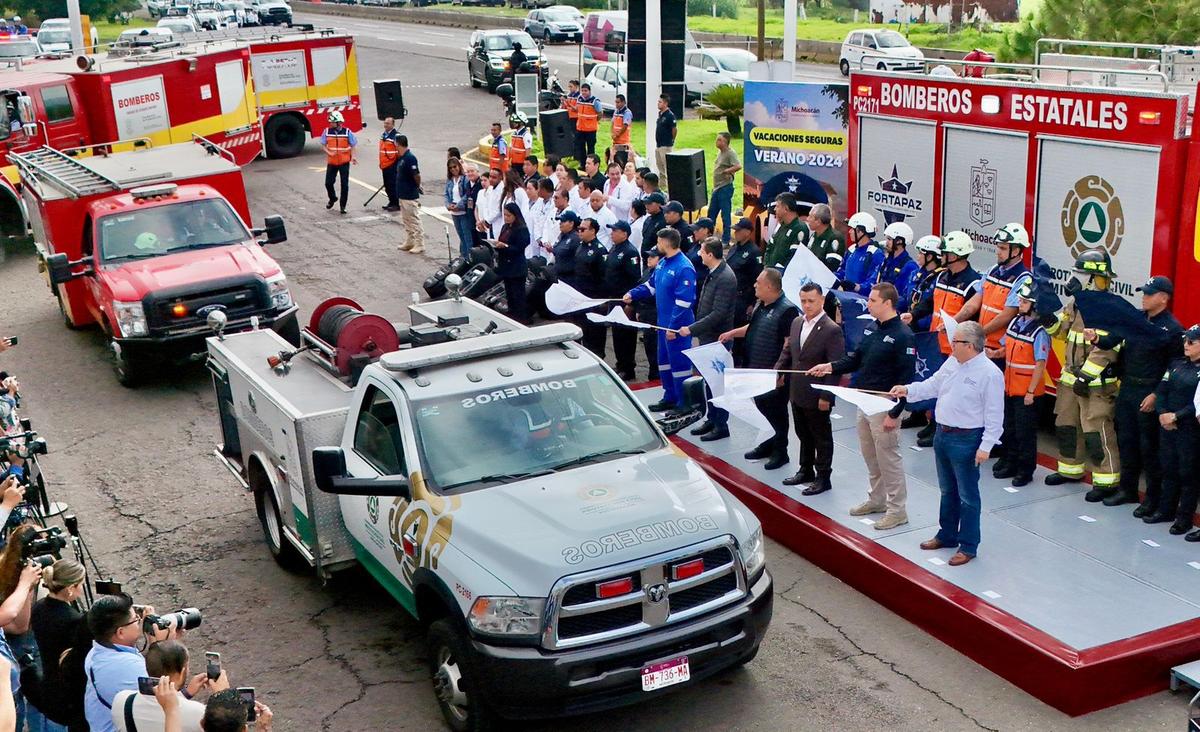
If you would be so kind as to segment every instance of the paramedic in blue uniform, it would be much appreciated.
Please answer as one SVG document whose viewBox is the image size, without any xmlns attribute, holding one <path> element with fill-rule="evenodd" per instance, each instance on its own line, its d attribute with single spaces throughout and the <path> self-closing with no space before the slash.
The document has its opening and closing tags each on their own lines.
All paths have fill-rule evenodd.
<svg viewBox="0 0 1200 732">
<path fill-rule="evenodd" d="M 694 322 L 693 306 L 696 298 L 696 274 L 690 261 L 680 252 L 680 238 L 677 230 L 665 227 L 657 233 L 657 246 L 661 256 L 653 280 L 638 286 L 625 295 L 624 302 L 631 303 L 635 300 L 654 298 L 657 305 L 657 323 L 659 327 L 677 330 Z M 661 329 L 658 334 L 659 377 L 663 386 L 663 397 L 659 402 L 650 406 L 651 411 L 660 412 L 677 409 L 682 406 L 682 382 L 692 374 L 692 364 L 682 352 L 691 347 L 690 339 Z"/>
</svg>

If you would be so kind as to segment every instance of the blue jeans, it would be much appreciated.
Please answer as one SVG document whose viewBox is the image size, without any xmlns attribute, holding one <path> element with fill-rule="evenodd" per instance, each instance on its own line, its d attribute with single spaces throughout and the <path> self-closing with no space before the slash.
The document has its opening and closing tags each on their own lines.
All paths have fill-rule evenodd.
<svg viewBox="0 0 1200 732">
<path fill-rule="evenodd" d="M 716 189 L 712 193 L 708 207 L 708 216 L 716 221 L 716 216 L 720 215 L 722 223 L 722 237 L 723 243 L 728 244 L 731 236 L 732 199 L 735 187 L 732 183 Z"/>
<path fill-rule="evenodd" d="M 979 490 L 980 469 L 975 462 L 975 456 L 980 446 L 983 432 L 982 428 L 947 433 L 939 427 L 934 439 L 935 459 L 941 494 L 939 520 L 940 530 L 935 537 L 945 546 L 957 546 L 963 554 L 975 557 L 980 539 L 980 522 L 981 502 Z"/>
<path fill-rule="evenodd" d="M 474 217 L 468 214 L 462 214 L 460 215 L 452 215 L 456 232 L 460 240 L 460 254 L 465 258 L 469 256 L 470 251 L 474 244 L 473 234 L 474 228 Z"/>
</svg>

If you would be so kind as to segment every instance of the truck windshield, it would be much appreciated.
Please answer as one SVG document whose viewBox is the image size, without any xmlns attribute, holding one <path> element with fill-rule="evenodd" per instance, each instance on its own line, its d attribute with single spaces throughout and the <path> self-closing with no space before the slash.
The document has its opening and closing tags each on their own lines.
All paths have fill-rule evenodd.
<svg viewBox="0 0 1200 732">
<path fill-rule="evenodd" d="M 236 244 L 249 240 L 251 235 L 226 201 L 209 199 L 159 206 L 104 217 L 99 220 L 98 243 L 103 262 L 110 262 L 158 256 L 183 250 Z"/>
<path fill-rule="evenodd" d="M 58 44 L 71 44 L 70 32 L 67 28 L 52 28 L 39 31 L 37 39 L 41 45 Z"/>
<path fill-rule="evenodd" d="M 665 443 L 626 391 L 608 373 L 598 370 L 565 377 L 545 379 L 414 403 L 415 425 L 426 481 L 435 488 L 445 490 L 478 485 L 497 484 L 585 464 L 658 449 Z"/>
</svg>

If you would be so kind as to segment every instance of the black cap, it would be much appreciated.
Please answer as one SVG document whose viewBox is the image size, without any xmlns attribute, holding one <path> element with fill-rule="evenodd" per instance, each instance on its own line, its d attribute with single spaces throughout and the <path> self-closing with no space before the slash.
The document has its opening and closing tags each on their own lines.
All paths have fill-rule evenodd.
<svg viewBox="0 0 1200 732">
<path fill-rule="evenodd" d="M 574 211 L 568 210 L 564 210 L 557 217 L 559 221 L 566 221 L 578 223 L 580 220 L 579 216 Z"/>
<path fill-rule="evenodd" d="M 672 200 L 666 204 L 665 209 L 666 212 L 674 212 L 682 215 L 686 210 L 680 201 Z"/>
<path fill-rule="evenodd" d="M 662 192 L 656 191 L 647 196 L 644 200 L 648 203 L 655 203 L 661 205 L 667 204 L 666 197 Z"/>
<path fill-rule="evenodd" d="M 710 217 L 702 217 L 694 222 L 691 226 L 693 232 L 700 228 L 704 228 L 711 232 L 715 230 L 715 222 Z"/>
<path fill-rule="evenodd" d="M 754 223 L 748 218 L 741 218 L 733 227 L 734 230 L 741 230 L 754 231 Z"/>
<path fill-rule="evenodd" d="M 1196 324 L 1184 331 L 1183 336 L 1185 340 L 1193 342 L 1200 340 L 1200 324 Z"/>
<path fill-rule="evenodd" d="M 628 222 L 622 221 L 618 221 L 612 224 L 609 224 L 607 228 L 614 230 L 621 230 L 627 234 L 631 234 L 631 228 Z"/>
<path fill-rule="evenodd" d="M 1165 293 L 1169 295 L 1173 294 L 1173 285 L 1170 279 L 1164 276 L 1153 276 L 1143 285 L 1136 290 L 1148 294 Z"/>
</svg>

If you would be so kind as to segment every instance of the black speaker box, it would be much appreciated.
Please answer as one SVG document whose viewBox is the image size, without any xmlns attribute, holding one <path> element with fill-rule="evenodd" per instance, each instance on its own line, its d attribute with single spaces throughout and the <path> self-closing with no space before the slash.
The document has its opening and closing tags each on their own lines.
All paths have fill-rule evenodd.
<svg viewBox="0 0 1200 732">
<path fill-rule="evenodd" d="M 574 156 L 574 138 L 575 130 L 565 109 L 540 112 L 540 129 L 545 155 L 553 154 L 562 158 Z"/>
<path fill-rule="evenodd" d="M 666 156 L 670 198 L 679 201 L 688 212 L 698 210 L 707 204 L 708 196 L 704 152 L 701 148 L 669 151 Z"/>
<path fill-rule="evenodd" d="M 377 114 L 377 118 L 381 121 L 389 117 L 402 120 L 406 115 L 406 111 L 403 101 L 401 81 L 396 79 L 374 81 L 374 89 Z"/>
</svg>

